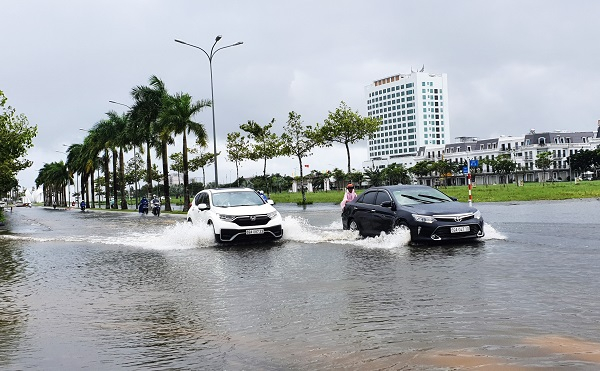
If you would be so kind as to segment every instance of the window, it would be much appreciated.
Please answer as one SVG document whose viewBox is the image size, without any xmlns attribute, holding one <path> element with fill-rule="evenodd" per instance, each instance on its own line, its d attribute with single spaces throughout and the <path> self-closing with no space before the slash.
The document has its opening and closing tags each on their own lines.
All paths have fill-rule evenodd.
<svg viewBox="0 0 600 371">
<path fill-rule="evenodd" d="M 375 203 L 376 205 L 380 205 L 384 202 L 387 201 L 391 201 L 391 199 L 387 192 L 377 192 L 377 195 Z"/>
<path fill-rule="evenodd" d="M 375 192 L 371 191 L 373 192 L 366 192 L 362 198 L 363 199 L 358 201 L 367 204 L 375 204 L 377 194 L 376 190 Z"/>
</svg>

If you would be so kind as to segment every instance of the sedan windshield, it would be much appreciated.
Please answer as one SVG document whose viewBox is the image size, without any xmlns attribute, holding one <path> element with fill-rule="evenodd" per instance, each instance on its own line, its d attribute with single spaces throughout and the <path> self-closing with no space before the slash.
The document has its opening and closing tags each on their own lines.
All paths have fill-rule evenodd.
<svg viewBox="0 0 600 371">
<path fill-rule="evenodd" d="M 429 189 L 417 188 L 415 189 L 409 189 L 399 190 L 394 192 L 394 196 L 400 205 L 409 205 L 423 203 L 432 203 L 449 202 L 454 201 L 441 192 L 433 188 Z"/>
<path fill-rule="evenodd" d="M 213 206 L 220 207 L 254 206 L 264 204 L 263 200 L 257 193 L 250 191 L 246 191 L 244 192 L 225 192 L 213 194 Z"/>
</svg>

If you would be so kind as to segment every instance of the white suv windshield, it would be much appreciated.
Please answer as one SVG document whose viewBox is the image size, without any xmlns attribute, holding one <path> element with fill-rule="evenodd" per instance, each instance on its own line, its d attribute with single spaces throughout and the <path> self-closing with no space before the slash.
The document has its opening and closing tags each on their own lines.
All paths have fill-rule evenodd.
<svg viewBox="0 0 600 371">
<path fill-rule="evenodd" d="M 213 206 L 220 207 L 252 206 L 260 205 L 264 204 L 263 200 L 257 193 L 250 191 L 245 191 L 241 192 L 225 192 L 213 194 Z"/>
</svg>

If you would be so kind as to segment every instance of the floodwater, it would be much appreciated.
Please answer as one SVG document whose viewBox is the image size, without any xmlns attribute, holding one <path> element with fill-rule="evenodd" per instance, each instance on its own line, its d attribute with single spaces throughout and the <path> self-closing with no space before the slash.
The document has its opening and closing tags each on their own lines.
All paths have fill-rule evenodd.
<svg viewBox="0 0 600 371">
<path fill-rule="evenodd" d="M 284 217 L 284 238 L 278 242 L 249 245 L 215 245 L 210 229 L 184 223 L 184 216 L 141 217 L 135 213 L 18 208 L 9 214 L 9 230 L 0 234 L 0 370 L 138 369 L 293 370 L 343 369 L 352 370 L 446 370 L 450 369 L 513 370 L 565 369 L 594 370 L 600 368 L 600 250 L 597 231 L 600 201 L 590 200 L 475 204 L 484 214 L 487 235 L 482 241 L 450 245 L 419 246 L 407 244 L 407 236 L 396 233 L 362 240 L 353 231 L 342 231 L 338 205 L 311 205 L 305 209 L 292 205 L 276 205 Z"/>
</svg>

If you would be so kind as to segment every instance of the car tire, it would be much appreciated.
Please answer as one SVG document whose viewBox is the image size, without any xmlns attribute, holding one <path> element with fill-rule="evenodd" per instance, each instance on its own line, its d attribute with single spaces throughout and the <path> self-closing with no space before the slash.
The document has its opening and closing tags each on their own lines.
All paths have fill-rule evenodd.
<svg viewBox="0 0 600 371">
<path fill-rule="evenodd" d="M 187 222 L 191 224 L 193 224 L 193 222 L 191 218 L 187 218 Z"/>
<path fill-rule="evenodd" d="M 354 219 L 350 219 L 348 223 L 348 229 L 352 231 L 358 231 L 360 236 L 362 236 L 362 232 L 361 232 L 360 228 Z"/>
<path fill-rule="evenodd" d="M 398 230 L 407 231 L 410 233 L 411 231 L 407 223 L 403 220 L 400 220 L 396 221 L 394 226 L 394 230 Z"/>
</svg>

